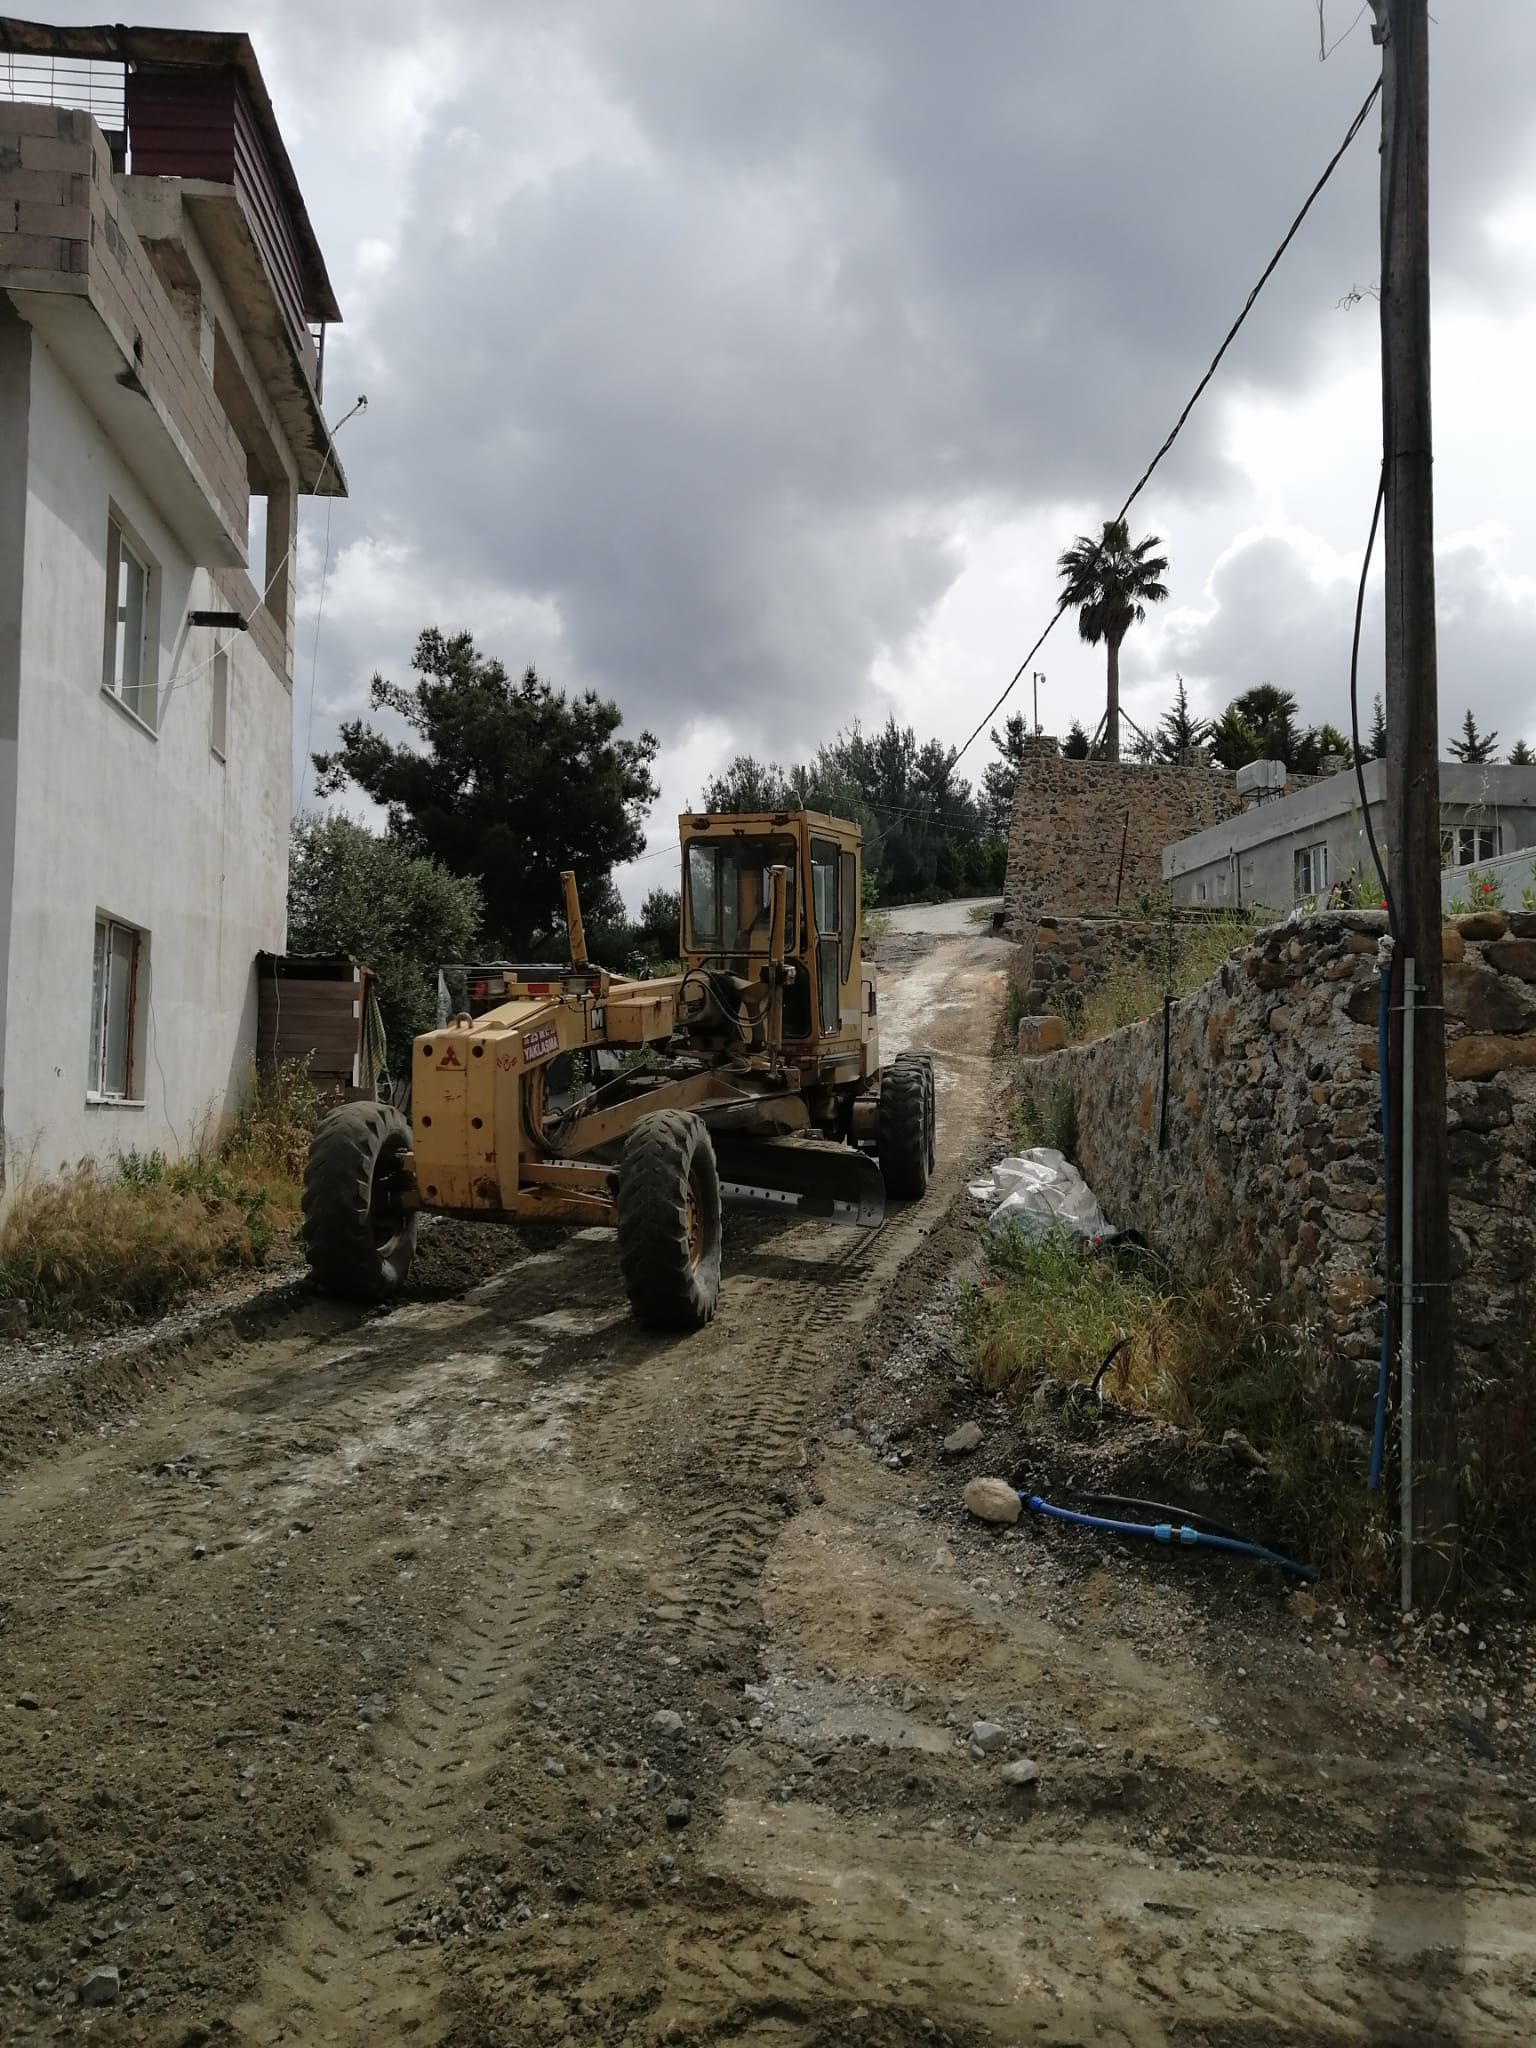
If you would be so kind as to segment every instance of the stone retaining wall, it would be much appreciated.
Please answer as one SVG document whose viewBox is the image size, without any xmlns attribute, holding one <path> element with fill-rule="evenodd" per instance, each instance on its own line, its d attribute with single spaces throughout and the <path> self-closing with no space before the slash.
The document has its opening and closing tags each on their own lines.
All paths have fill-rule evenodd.
<svg viewBox="0 0 1536 2048">
<path fill-rule="evenodd" d="M 1139 894 L 1161 892 L 1163 848 L 1236 814 L 1241 808 L 1233 774 L 1218 768 L 1064 759 L 1048 736 L 1030 736 L 1015 784 L 1005 895 L 1008 931 L 1018 939 L 1043 909 L 1065 913 L 1135 906 Z"/>
<path fill-rule="evenodd" d="M 1168 964 L 1169 938 L 1167 920 L 1069 918 L 1043 915 L 1026 925 L 1010 965 L 1010 974 L 1028 1011 L 1051 1012 L 1058 1009 L 1069 989 L 1085 997 L 1124 969 L 1147 969 L 1161 977 Z"/>
<path fill-rule="evenodd" d="M 1079 1162 L 1107 1215 L 1179 1263 L 1226 1242 L 1255 1267 L 1271 1264 L 1336 1358 L 1353 1362 L 1351 1405 L 1369 1412 L 1384 1284 L 1383 1199 L 1376 1030 L 1381 913 L 1329 914 L 1272 928 L 1229 959 L 1216 979 L 1172 1008 L 1165 1148 L 1158 1146 L 1163 1110 L 1161 1017 L 1026 1063 L 1025 1078 L 1036 1094 L 1065 1085 L 1076 1100 Z M 1536 914 L 1483 914 L 1452 921 L 1444 936 L 1448 1093 L 1458 1353 L 1475 1380 L 1507 1379 L 1527 1363 L 1536 1262 Z"/>
</svg>

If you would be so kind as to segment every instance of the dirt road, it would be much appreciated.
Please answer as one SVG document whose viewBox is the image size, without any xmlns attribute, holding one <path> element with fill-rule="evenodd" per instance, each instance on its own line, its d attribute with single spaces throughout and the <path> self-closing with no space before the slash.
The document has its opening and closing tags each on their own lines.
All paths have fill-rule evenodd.
<svg viewBox="0 0 1536 2048">
<path fill-rule="evenodd" d="M 420 1293 L 391 1313 L 364 1318 L 301 1299 L 168 1355 L 27 1390 L 0 1424 L 13 1469 L 0 1509 L 0 1993 L 4 2039 L 201 2044 L 867 2044 L 1512 2041 L 1529 2039 L 1536 1912 L 1530 1889 L 1533 1810 L 1522 1773 L 1425 1749 L 1384 1680 L 1321 1620 L 1314 1645 L 1255 1583 L 1141 1567 L 963 1523 L 934 1437 L 973 1402 L 949 1357 L 951 1280 L 970 1256 L 962 1171 L 987 1138 L 1003 949 L 986 936 L 900 934 L 882 948 L 885 1043 L 928 1043 L 941 1075 L 941 1174 L 926 1199 L 871 1234 L 733 1224 L 720 1317 L 701 1337 L 658 1341 L 628 1320 L 607 1235 L 506 1239 L 504 1271 L 464 1272 L 463 1232 L 428 1238 Z M 82 1989 L 116 1970 L 110 2004 L 74 2005 Z M 1035 1783 L 1003 1775 L 1037 1758 Z"/>
</svg>

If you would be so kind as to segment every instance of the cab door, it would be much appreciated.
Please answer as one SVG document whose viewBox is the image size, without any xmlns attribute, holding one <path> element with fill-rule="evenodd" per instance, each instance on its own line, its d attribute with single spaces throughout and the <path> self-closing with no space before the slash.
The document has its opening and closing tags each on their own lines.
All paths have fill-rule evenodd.
<svg viewBox="0 0 1536 2048">
<path fill-rule="evenodd" d="M 820 1036 L 837 1037 L 841 1032 L 841 996 L 839 848 L 835 841 L 812 837 L 811 846 L 812 905 L 816 947 L 816 986 Z"/>
</svg>

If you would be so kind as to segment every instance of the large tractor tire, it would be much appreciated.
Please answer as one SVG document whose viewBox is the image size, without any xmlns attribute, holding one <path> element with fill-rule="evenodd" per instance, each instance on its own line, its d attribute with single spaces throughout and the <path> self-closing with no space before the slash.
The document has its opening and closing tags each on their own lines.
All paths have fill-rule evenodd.
<svg viewBox="0 0 1536 2048">
<path fill-rule="evenodd" d="M 694 1331 L 704 1327 L 714 1316 L 720 1284 L 722 1230 L 720 1184 L 714 1152 L 706 1125 L 691 1112 L 665 1111 L 644 1118 L 631 1130 L 622 1151 L 617 1196 L 617 1226 L 621 1271 L 632 1310 L 639 1322 L 659 1330 Z"/>
<path fill-rule="evenodd" d="M 418 1216 L 402 1203 L 401 1166 L 411 1146 L 410 1126 L 396 1108 L 376 1102 L 353 1102 L 337 1108 L 322 1121 L 313 1137 L 304 1177 L 302 1201 L 302 1243 L 316 1288 L 325 1295 L 376 1302 L 397 1293 L 405 1283 L 414 1253 Z"/>
<path fill-rule="evenodd" d="M 926 1155 L 928 1177 L 932 1176 L 936 1167 L 936 1088 L 932 1056 L 926 1053 L 906 1051 L 897 1056 L 897 1065 L 909 1064 L 919 1067 L 924 1074 Z"/>
<path fill-rule="evenodd" d="M 916 1199 L 922 1196 L 928 1183 L 930 1155 L 931 1083 L 920 1064 L 909 1055 L 898 1059 L 881 1074 L 879 1103 L 877 1149 L 880 1168 L 888 1193 L 898 1199 Z"/>
</svg>

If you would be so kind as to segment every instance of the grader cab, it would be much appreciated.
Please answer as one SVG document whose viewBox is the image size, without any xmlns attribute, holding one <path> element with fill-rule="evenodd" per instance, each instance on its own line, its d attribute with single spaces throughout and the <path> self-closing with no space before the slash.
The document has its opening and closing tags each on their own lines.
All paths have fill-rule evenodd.
<svg viewBox="0 0 1536 2048">
<path fill-rule="evenodd" d="M 734 1203 L 873 1228 L 883 1219 L 886 1197 L 920 1197 L 935 1163 L 934 1079 L 929 1057 L 909 1051 L 880 1064 L 875 973 L 861 958 L 861 836 L 854 825 L 815 813 L 689 814 L 681 818 L 682 889 L 679 972 L 649 981 L 616 975 L 589 962 L 573 876 L 564 877 L 569 959 L 474 970 L 475 1007 L 414 1042 L 410 1120 L 382 1103 L 345 1104 L 316 1130 L 305 1179 L 303 1241 L 316 1287 L 341 1296 L 382 1300 L 405 1284 L 422 1211 L 473 1220 L 615 1226 L 625 1287 L 635 1315 L 654 1328 L 698 1329 L 713 1316 L 720 1284 L 722 1203 Z M 588 1084 L 556 1094 L 549 1077 L 577 1054 Z"/>
</svg>

